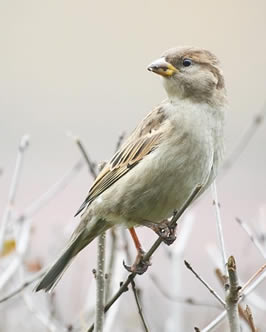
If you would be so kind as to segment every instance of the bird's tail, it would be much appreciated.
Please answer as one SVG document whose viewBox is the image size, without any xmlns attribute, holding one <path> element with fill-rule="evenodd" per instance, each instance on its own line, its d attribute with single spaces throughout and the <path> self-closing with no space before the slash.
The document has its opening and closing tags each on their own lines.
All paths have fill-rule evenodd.
<svg viewBox="0 0 266 332">
<path fill-rule="evenodd" d="M 77 235 L 73 234 L 71 241 L 60 256 L 48 271 L 37 286 L 35 290 L 36 292 L 43 289 L 47 292 L 52 290 L 55 287 L 65 271 L 69 266 L 75 256 L 86 246 L 91 242 L 99 235 L 110 227 L 106 221 L 101 219 L 90 220 L 87 227 L 83 227 Z"/>
</svg>

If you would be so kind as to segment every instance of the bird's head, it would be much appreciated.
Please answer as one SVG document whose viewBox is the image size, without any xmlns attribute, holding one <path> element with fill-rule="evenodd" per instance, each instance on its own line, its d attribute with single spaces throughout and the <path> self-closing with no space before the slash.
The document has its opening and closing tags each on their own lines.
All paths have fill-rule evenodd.
<svg viewBox="0 0 266 332">
<path fill-rule="evenodd" d="M 170 100 L 188 98 L 197 103 L 205 102 L 213 104 L 223 104 L 225 100 L 225 90 L 223 74 L 219 66 L 219 62 L 215 55 L 204 49 L 192 47 L 176 47 L 168 50 L 158 59 L 150 64 L 147 69 L 159 75 L 163 78 L 163 83 Z"/>
</svg>

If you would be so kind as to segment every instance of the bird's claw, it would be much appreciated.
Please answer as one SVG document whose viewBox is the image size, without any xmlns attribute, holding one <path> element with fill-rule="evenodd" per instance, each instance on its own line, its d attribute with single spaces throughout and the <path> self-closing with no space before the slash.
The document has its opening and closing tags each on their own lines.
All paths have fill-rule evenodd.
<svg viewBox="0 0 266 332">
<path fill-rule="evenodd" d="M 162 240 L 165 244 L 170 245 L 176 240 L 176 233 L 177 225 L 173 226 L 169 225 L 169 221 L 165 221 L 161 223 L 156 225 L 153 225 L 153 229 L 156 233 Z"/>
<path fill-rule="evenodd" d="M 137 255 L 136 259 L 133 265 L 131 266 L 126 265 L 124 261 L 123 260 L 123 265 L 128 272 L 135 273 L 141 275 L 146 272 L 149 266 L 151 266 L 151 262 L 148 260 L 144 260 L 144 258 L 145 252 L 142 250 L 140 250 Z"/>
</svg>

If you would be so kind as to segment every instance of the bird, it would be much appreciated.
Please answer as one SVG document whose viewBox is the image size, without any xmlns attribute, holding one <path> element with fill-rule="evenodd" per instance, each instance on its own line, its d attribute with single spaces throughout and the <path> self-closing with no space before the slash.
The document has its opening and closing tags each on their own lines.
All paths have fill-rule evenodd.
<svg viewBox="0 0 266 332">
<path fill-rule="evenodd" d="M 82 213 L 80 221 L 63 252 L 44 276 L 35 289 L 49 291 L 53 289 L 77 254 L 98 236 L 113 226 L 122 225 L 129 229 L 138 252 L 137 258 L 130 270 L 142 274 L 140 262 L 144 252 L 138 238 L 134 226 L 148 226 L 157 232 L 161 225 L 172 215 L 174 210 L 180 209 L 196 186 L 201 186 L 196 200 L 210 185 L 216 177 L 224 155 L 224 133 L 225 111 L 227 102 L 224 77 L 217 57 L 210 51 L 202 48 L 191 46 L 177 46 L 166 51 L 146 68 L 160 77 L 167 97 L 147 115 L 137 126 L 110 160 L 105 165 L 96 178 L 91 187 L 85 200 L 76 214 Z"/>
</svg>

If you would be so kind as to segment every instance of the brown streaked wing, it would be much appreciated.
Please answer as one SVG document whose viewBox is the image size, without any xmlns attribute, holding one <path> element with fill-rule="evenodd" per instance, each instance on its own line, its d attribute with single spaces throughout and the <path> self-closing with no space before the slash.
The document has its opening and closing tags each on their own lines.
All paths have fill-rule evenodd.
<svg viewBox="0 0 266 332">
<path fill-rule="evenodd" d="M 156 131 L 153 133 L 148 134 L 133 141 L 130 141 L 126 144 L 119 150 L 117 152 L 108 164 L 104 168 L 100 173 L 93 184 L 90 190 L 86 199 L 76 214 L 77 215 L 90 203 L 113 184 L 120 178 L 127 173 L 135 166 L 147 155 L 151 152 L 157 147 L 161 137 L 163 133 Z"/>
</svg>

